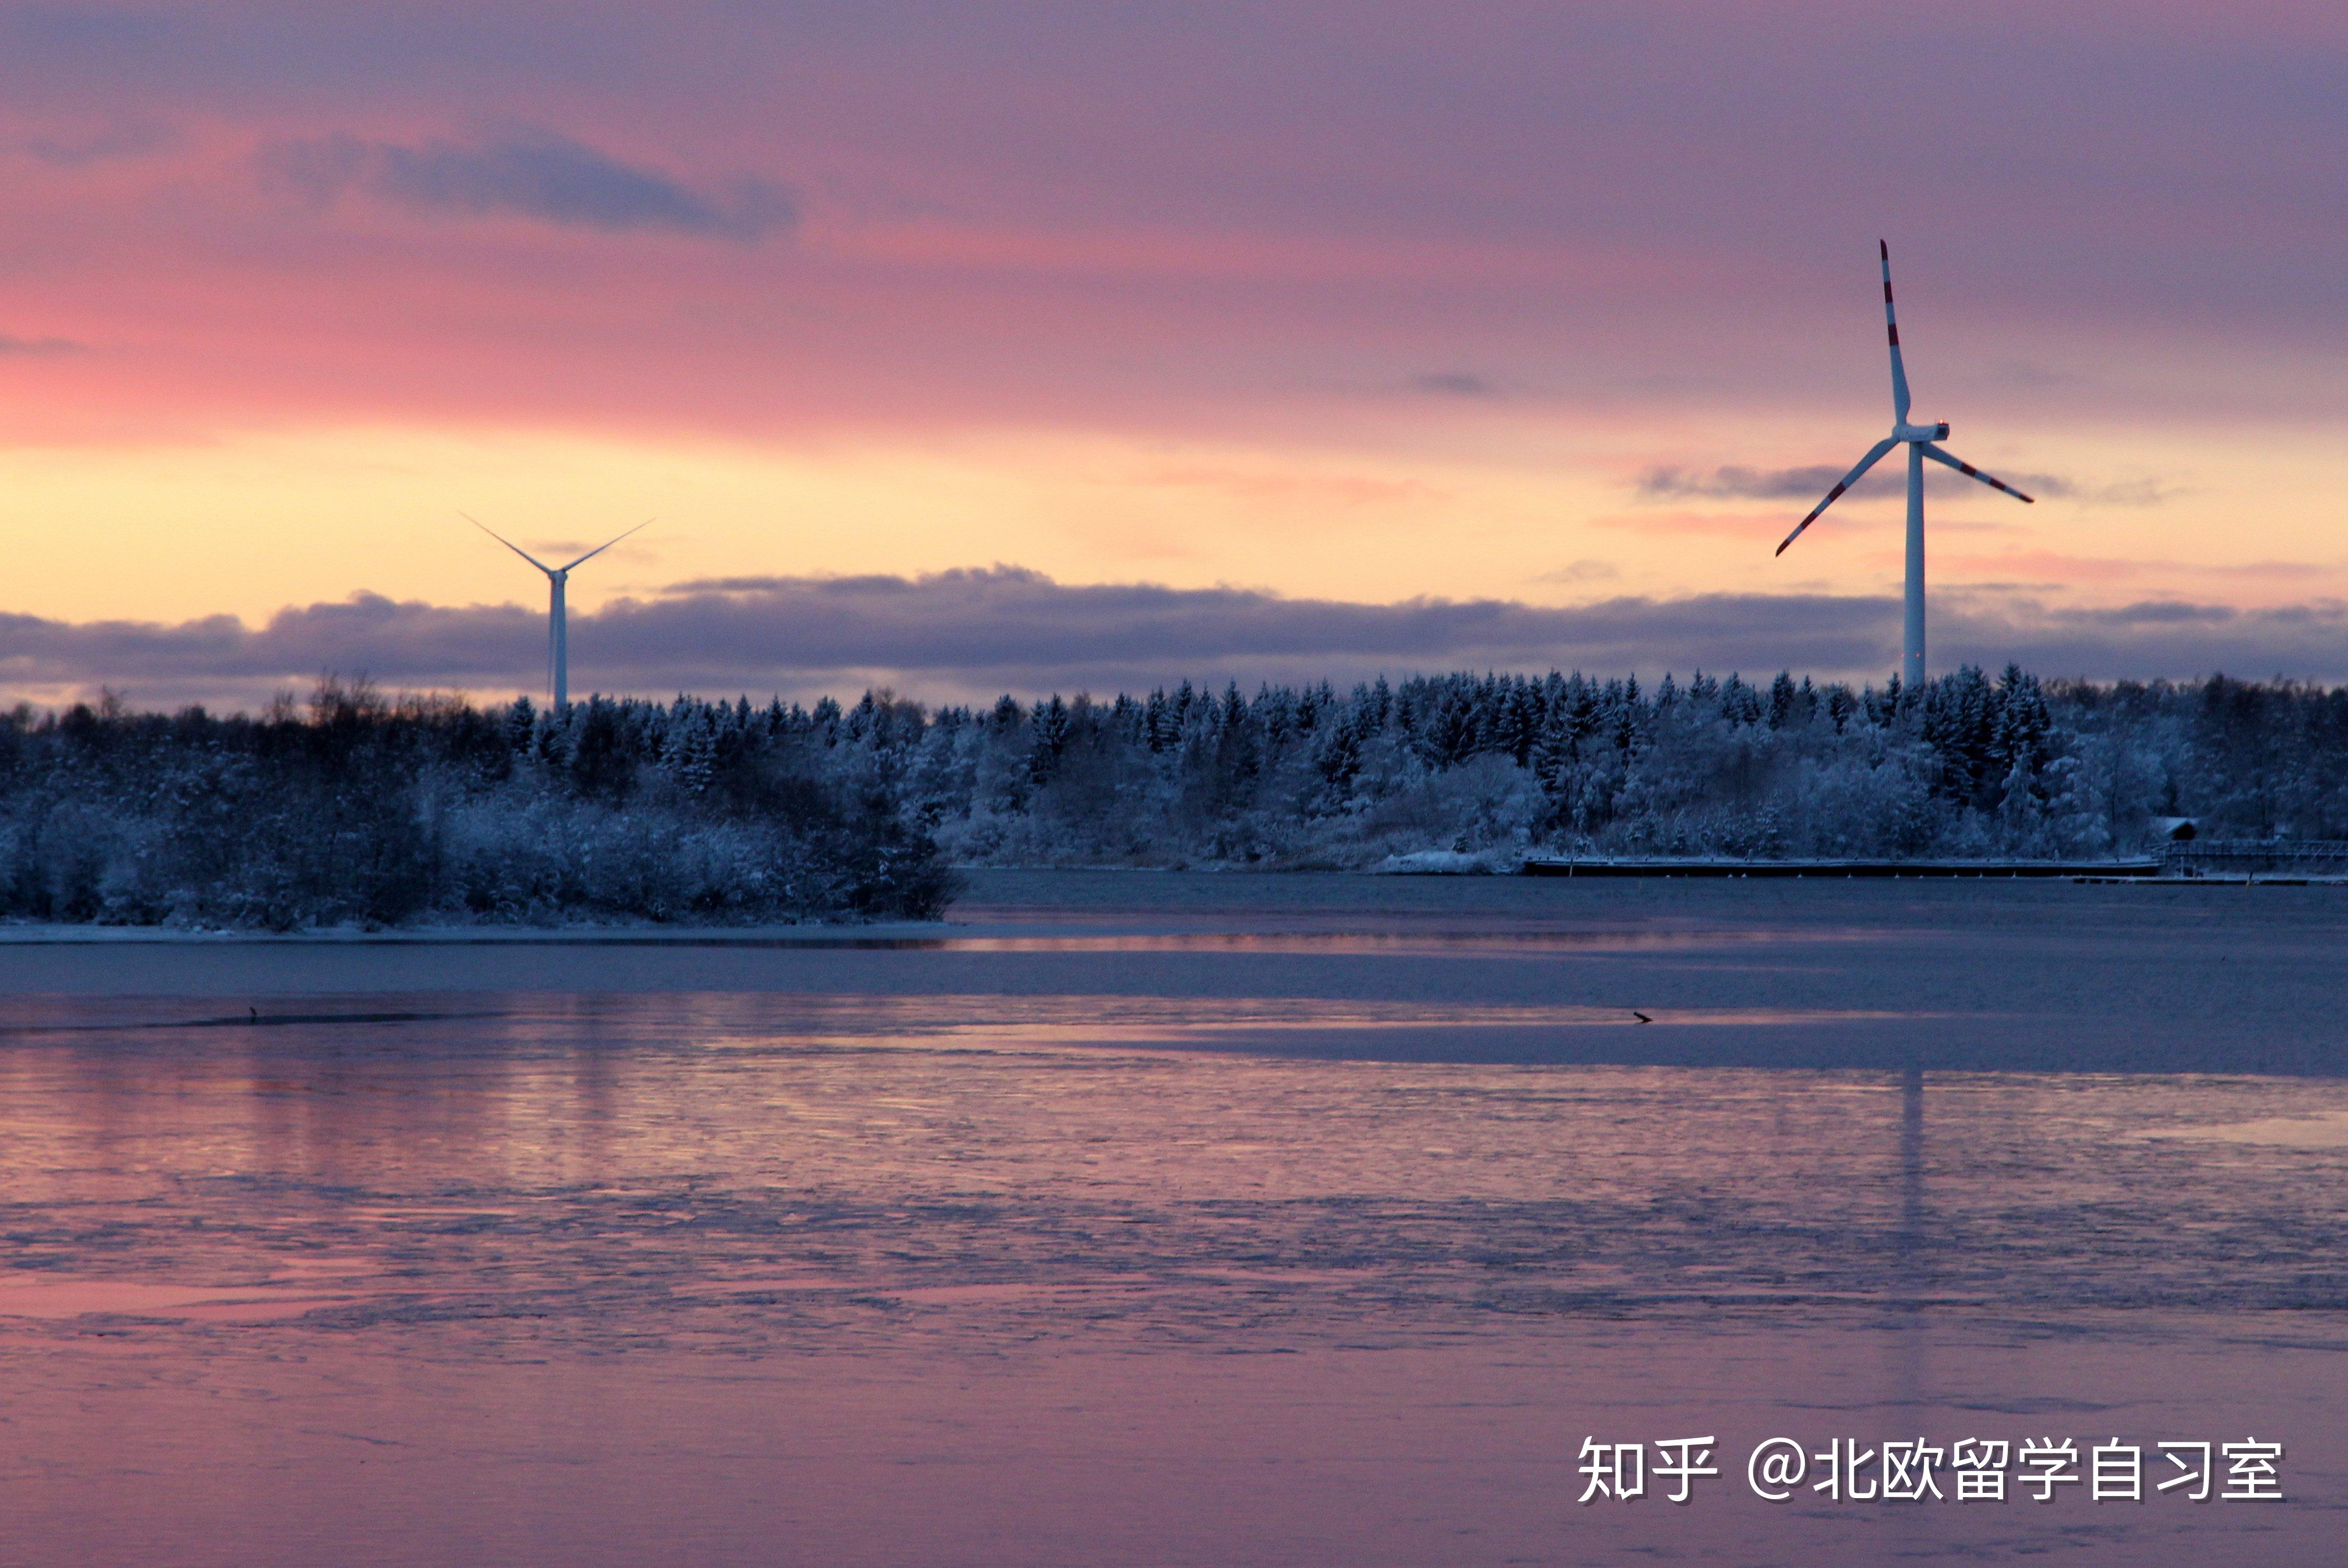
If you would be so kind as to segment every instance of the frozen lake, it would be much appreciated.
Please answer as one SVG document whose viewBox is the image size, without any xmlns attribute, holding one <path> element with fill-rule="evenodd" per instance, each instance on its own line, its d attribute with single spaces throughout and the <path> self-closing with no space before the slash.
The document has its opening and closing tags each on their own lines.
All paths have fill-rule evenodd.
<svg viewBox="0 0 2348 1568">
<path fill-rule="evenodd" d="M 13 931 L 0 940 L 0 1561 L 88 1564 L 1578 1564 L 1628 1552 L 1719 1564 L 2038 1558 L 2128 1564 L 2335 1563 L 2348 1453 L 2348 889 L 1943 883 L 1716 883 L 1000 873 L 981 875 L 948 926 L 726 935 L 224 941 Z M 2143 1450 L 2145 1501 L 2033 1500 L 1898 1501 L 1754 1497 L 1746 1455 L 1779 1435 L 1801 1443 L 2062 1440 Z M 1581 1504 L 1581 1444 L 1715 1437 L 1692 1500 Z M 2157 1442 L 2281 1441 L 2281 1501 L 2187 1501 Z"/>
</svg>

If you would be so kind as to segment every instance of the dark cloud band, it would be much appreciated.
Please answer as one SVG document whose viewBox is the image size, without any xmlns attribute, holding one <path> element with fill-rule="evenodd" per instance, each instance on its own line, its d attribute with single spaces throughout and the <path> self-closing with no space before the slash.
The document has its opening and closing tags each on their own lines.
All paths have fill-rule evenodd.
<svg viewBox="0 0 2348 1568">
<path fill-rule="evenodd" d="M 0 356 L 14 357 L 42 357 L 74 354 L 86 352 L 86 345 L 72 340 L 53 336 L 27 337 L 0 332 Z"/>
<path fill-rule="evenodd" d="M 781 189 L 759 182 L 741 182 L 723 192 L 708 192 L 546 129 L 515 127 L 473 143 L 435 138 L 414 146 L 365 140 L 347 135 L 271 143 L 259 157 L 263 176 L 269 182 L 314 205 L 326 207 L 353 190 L 419 214 L 460 217 L 512 216 L 552 225 L 608 231 L 656 231 L 749 242 L 792 225 L 795 205 Z"/>
<path fill-rule="evenodd" d="M 1591 672 L 1793 670 L 1823 677 L 1880 680 L 1895 661 L 1899 610 L 1890 598 L 1717 594 L 1663 600 L 1623 596 L 1569 609 L 1488 600 L 1367 604 L 1291 598 L 1241 589 L 1060 584 L 1032 571 L 1003 568 L 918 577 L 750 578 L 684 582 L 654 598 L 621 600 L 571 620 L 574 691 L 820 693 L 882 683 L 932 699 L 1144 687 L 1175 680 L 1354 679 L 1426 670 L 1580 668 Z M 386 686 L 505 691 L 537 688 L 545 665 L 543 613 L 517 606 L 449 608 L 362 594 L 344 602 L 288 609 L 256 629 L 225 616 L 172 625 L 0 618 L 0 683 L 44 702 L 110 685 L 141 705 L 253 703 L 325 671 L 365 672 Z M 1935 663 L 2018 661 L 2046 675 L 2183 679 L 2211 672 L 2348 681 L 2348 605 L 2327 601 L 2260 610 L 2160 600 L 2102 610 L 2057 608 L 2022 595 L 1978 590 L 1943 595 L 1935 604 Z"/>
<path fill-rule="evenodd" d="M 1641 496 L 1659 499 L 1712 498 L 1813 501 L 1845 477 L 1843 468 L 1822 465 L 1762 469 L 1733 465 L 1712 467 L 1658 466 L 1648 469 L 1636 482 Z M 2038 495 L 2052 497 L 2077 497 L 2115 505 L 2153 505 L 2168 494 L 2145 481 L 2099 487 L 2090 491 L 2058 475 L 2029 474 L 2020 482 Z M 1898 464 L 1884 465 L 1852 488 L 1888 492 L 1900 488 L 1906 482 Z M 1962 495 L 1961 487 L 1942 475 L 1928 471 L 1925 481 L 1931 489 Z"/>
</svg>

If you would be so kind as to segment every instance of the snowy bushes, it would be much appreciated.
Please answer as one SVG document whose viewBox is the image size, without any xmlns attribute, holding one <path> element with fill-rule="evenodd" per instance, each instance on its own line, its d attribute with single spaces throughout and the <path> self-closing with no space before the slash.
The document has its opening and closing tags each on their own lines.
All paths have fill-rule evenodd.
<svg viewBox="0 0 2348 1568">
<path fill-rule="evenodd" d="M 0 913 L 35 919 L 260 927 L 448 920 L 634 919 L 739 922 L 849 916 L 929 917 L 951 897 L 951 875 L 928 835 L 904 824 L 889 797 L 833 776 L 823 741 L 808 742 L 808 719 L 722 705 L 588 703 L 556 720 L 520 705 L 486 712 L 436 701 L 384 702 L 329 682 L 303 720 L 283 708 L 261 721 L 74 711 L 56 720 L 0 719 Z"/>
</svg>

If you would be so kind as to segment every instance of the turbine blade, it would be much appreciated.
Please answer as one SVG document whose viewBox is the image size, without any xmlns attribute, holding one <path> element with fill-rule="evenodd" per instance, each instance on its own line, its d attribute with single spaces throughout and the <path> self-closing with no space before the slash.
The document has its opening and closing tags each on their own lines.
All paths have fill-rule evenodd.
<svg viewBox="0 0 2348 1568">
<path fill-rule="evenodd" d="M 1988 486 L 2026 503 L 2034 503 L 2034 497 L 1960 459 L 1935 444 L 1921 443 L 1921 449 L 1926 456 Z"/>
<path fill-rule="evenodd" d="M 1910 406 L 1910 396 L 1894 311 L 1892 286 L 1889 264 L 1888 241 L 1879 240 L 1885 307 L 1892 380 L 1895 423 L 1905 425 Z"/>
<path fill-rule="evenodd" d="M 612 547 L 656 519 L 648 518 L 571 562 L 560 570 L 567 572 Z"/>
<path fill-rule="evenodd" d="M 460 511 L 459 515 L 485 533 L 542 571 L 551 573 L 551 569 L 532 556 L 467 514 Z"/>
<path fill-rule="evenodd" d="M 1775 555 L 1781 555 L 1809 525 L 1899 443 L 1896 439 L 1887 438 L 1873 446 L 1847 475 L 1829 490 L 1825 497 L 1795 528 L 1776 548 Z"/>
</svg>

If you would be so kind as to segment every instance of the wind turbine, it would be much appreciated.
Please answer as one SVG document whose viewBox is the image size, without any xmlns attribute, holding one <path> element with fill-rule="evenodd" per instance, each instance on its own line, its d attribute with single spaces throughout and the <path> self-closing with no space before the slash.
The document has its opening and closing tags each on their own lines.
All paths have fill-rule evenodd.
<svg viewBox="0 0 2348 1568">
<path fill-rule="evenodd" d="M 559 713 L 567 709 L 567 630 L 566 589 L 569 572 L 649 524 L 650 518 L 560 568 L 546 565 L 468 514 L 459 514 L 545 574 L 550 581 L 550 669 L 552 709 Z"/>
<path fill-rule="evenodd" d="M 1910 397 L 1895 317 L 1887 241 L 1879 241 L 1891 375 L 1894 420 L 1890 436 L 1874 446 L 1776 548 L 1780 556 L 1810 524 L 1896 446 L 1908 445 L 1905 618 L 1901 681 L 1904 689 L 1912 691 L 1925 681 L 1925 581 L 1922 463 L 1927 456 L 2027 504 L 2034 498 L 1966 463 L 1936 444 L 1949 436 L 1949 424 L 1914 425 L 1909 422 Z"/>
</svg>

